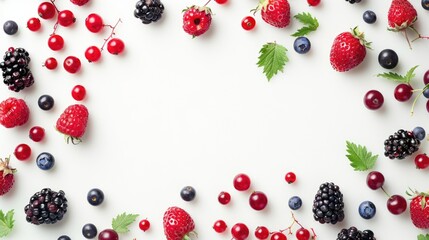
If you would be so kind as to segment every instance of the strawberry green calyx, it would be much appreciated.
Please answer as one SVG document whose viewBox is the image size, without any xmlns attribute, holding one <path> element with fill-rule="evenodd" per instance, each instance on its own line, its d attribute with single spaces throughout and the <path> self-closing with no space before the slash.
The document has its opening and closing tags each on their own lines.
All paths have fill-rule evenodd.
<svg viewBox="0 0 429 240">
<path fill-rule="evenodd" d="M 351 33 L 354 37 L 358 39 L 361 45 L 365 46 L 365 48 L 371 49 L 371 42 L 368 42 L 365 38 L 365 37 L 364 33 L 359 31 L 358 27 L 357 26 L 351 29 Z"/>
<path fill-rule="evenodd" d="M 11 168 L 9 165 L 10 159 L 10 157 L 6 157 L 4 160 L 0 158 L 0 172 L 3 171 L 3 177 L 7 176 L 5 175 L 13 174 L 17 171 L 16 170 L 15 168 Z"/>
<path fill-rule="evenodd" d="M 188 233 L 183 236 L 182 240 L 192 240 L 193 238 L 194 235 L 196 239 L 198 236 L 197 232 L 196 231 L 192 231 Z"/>
<path fill-rule="evenodd" d="M 193 5 L 191 6 L 186 8 L 182 10 L 182 12 L 186 12 L 188 10 L 193 8 L 201 12 L 205 12 L 205 14 L 207 14 L 212 15 L 212 11 L 211 8 L 208 7 L 204 5 L 205 6 L 201 6 Z"/>
</svg>

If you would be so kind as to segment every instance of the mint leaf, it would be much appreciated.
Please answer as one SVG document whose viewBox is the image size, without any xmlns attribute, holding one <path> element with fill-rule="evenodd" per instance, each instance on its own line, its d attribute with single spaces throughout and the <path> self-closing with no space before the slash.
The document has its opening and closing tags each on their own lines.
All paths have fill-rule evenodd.
<svg viewBox="0 0 429 240">
<path fill-rule="evenodd" d="M 365 146 L 358 145 L 354 143 L 347 141 L 346 140 L 347 152 L 348 153 L 346 156 L 349 160 L 350 161 L 350 165 L 354 168 L 355 171 L 364 171 L 370 169 L 374 166 L 376 161 L 378 157 L 378 155 L 372 155 L 372 153 L 367 150 Z"/>
<path fill-rule="evenodd" d="M 384 73 L 380 74 L 377 74 L 377 77 L 382 77 L 393 81 L 398 83 L 402 83 L 409 84 L 415 76 L 414 70 L 419 66 L 417 65 L 413 67 L 404 75 L 401 75 L 397 73 L 391 72 Z"/>
<path fill-rule="evenodd" d="M 271 78 L 279 72 L 283 72 L 284 66 L 289 60 L 286 55 L 287 49 L 283 46 L 274 42 L 272 43 L 267 43 L 263 45 L 259 52 L 260 53 L 259 57 L 259 61 L 257 63 L 258 67 L 263 67 L 263 72 L 266 76 L 269 82 Z"/>
<path fill-rule="evenodd" d="M 293 17 L 296 19 L 300 22 L 305 25 L 305 26 L 299 29 L 294 33 L 293 32 L 292 36 L 297 37 L 303 36 L 308 34 L 313 31 L 316 31 L 319 26 L 318 20 L 315 18 L 309 13 L 304 12 L 302 13 L 297 14 Z"/>
<path fill-rule="evenodd" d="M 112 220 L 112 228 L 118 233 L 125 233 L 129 231 L 129 225 L 133 223 L 139 215 L 137 214 L 128 214 L 124 212 Z"/>
<path fill-rule="evenodd" d="M 421 234 L 417 236 L 417 240 L 429 240 L 429 234 L 423 235 L 425 234 Z"/>
<path fill-rule="evenodd" d="M 14 226 L 14 218 L 13 220 L 14 214 L 14 210 L 11 210 L 6 213 L 6 215 L 4 214 L 2 210 L 0 210 L 0 238 L 3 237 L 7 236 L 12 230 Z"/>
</svg>

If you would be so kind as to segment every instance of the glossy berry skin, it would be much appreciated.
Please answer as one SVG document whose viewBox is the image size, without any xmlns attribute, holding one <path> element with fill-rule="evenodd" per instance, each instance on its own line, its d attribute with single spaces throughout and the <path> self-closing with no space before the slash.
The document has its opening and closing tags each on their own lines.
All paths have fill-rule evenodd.
<svg viewBox="0 0 429 240">
<path fill-rule="evenodd" d="M 227 228 L 227 225 L 224 220 L 219 220 L 215 221 L 215 222 L 213 226 L 213 228 L 215 232 L 220 233 L 225 232 Z"/>
<path fill-rule="evenodd" d="M 116 55 L 120 54 L 124 51 L 125 47 L 125 45 L 123 41 L 121 39 L 117 38 L 113 38 L 109 40 L 107 44 L 107 48 L 108 52 L 114 55 Z"/>
<path fill-rule="evenodd" d="M 48 95 L 43 95 L 39 97 L 38 101 L 38 105 L 40 109 L 47 111 L 53 108 L 54 104 L 54 100 L 52 96 Z"/>
<path fill-rule="evenodd" d="M 333 69 L 339 72 L 345 72 L 350 70 L 356 67 L 362 63 L 365 58 L 366 54 L 366 46 L 368 44 L 363 37 L 362 33 L 359 32 L 357 28 L 353 28 L 351 32 L 343 32 L 339 34 L 335 37 L 334 41 L 331 47 L 330 56 L 330 62 Z"/>
<path fill-rule="evenodd" d="M 231 195 L 227 192 L 224 191 L 220 192 L 218 196 L 218 200 L 220 204 L 224 205 L 228 204 L 231 200 Z"/>
<path fill-rule="evenodd" d="M 322 0 L 307 0 L 307 4 L 308 2 L 309 6 L 313 6 L 314 7 L 319 5 L 321 1 Z"/>
<path fill-rule="evenodd" d="M 191 186 L 186 186 L 181 189 L 180 194 L 181 198 L 185 201 L 190 201 L 194 200 L 194 199 L 196 195 L 196 189 Z"/>
<path fill-rule="evenodd" d="M 32 17 L 34 18 L 30 18 L 27 22 L 27 28 L 31 31 L 35 32 L 39 30 L 41 27 L 41 22 L 39 18 Z"/>
<path fill-rule="evenodd" d="M 300 54 L 304 54 L 308 52 L 310 50 L 311 46 L 311 44 L 308 38 L 306 37 L 299 37 L 295 39 L 294 42 L 293 46 L 295 51 Z"/>
<path fill-rule="evenodd" d="M 289 184 L 291 184 L 295 182 L 296 180 L 296 174 L 293 172 L 290 172 L 286 173 L 285 177 L 285 181 Z"/>
<path fill-rule="evenodd" d="M 66 71 L 72 74 L 76 73 L 80 70 L 81 66 L 81 62 L 80 59 L 74 56 L 70 56 L 66 57 L 63 63 L 63 66 Z"/>
<path fill-rule="evenodd" d="M 408 101 L 411 97 L 413 93 L 413 88 L 408 84 L 400 83 L 402 84 L 398 84 L 394 91 L 394 96 L 397 101 L 402 102 Z"/>
<path fill-rule="evenodd" d="M 85 25 L 88 30 L 93 33 L 97 33 L 101 31 L 103 29 L 104 25 L 103 20 L 100 15 L 94 13 L 90 13 L 85 20 Z"/>
<path fill-rule="evenodd" d="M 45 170 L 49 170 L 53 167 L 55 163 L 55 159 L 53 155 L 47 152 L 41 152 L 36 159 L 36 164 L 40 169 Z"/>
<path fill-rule="evenodd" d="M 53 57 L 50 57 L 46 59 L 44 65 L 47 69 L 52 70 L 57 68 L 58 64 L 57 60 Z"/>
<path fill-rule="evenodd" d="M 50 2 L 42 2 L 38 7 L 38 15 L 43 19 L 51 19 L 55 16 L 56 12 L 55 6 Z"/>
<path fill-rule="evenodd" d="M 358 211 L 360 216 L 365 219 L 371 219 L 375 216 L 376 212 L 376 207 L 373 202 L 369 201 L 363 201 L 359 206 Z"/>
<path fill-rule="evenodd" d="M 428 88 L 424 90 L 423 91 L 423 95 L 424 97 L 429 99 L 429 88 Z"/>
<path fill-rule="evenodd" d="M 209 30 L 211 23 L 212 19 L 211 14 L 209 9 L 205 8 L 201 8 L 197 6 L 193 6 L 186 9 L 183 15 L 183 28 L 185 32 L 193 36 L 194 37 L 199 36 L 203 34 Z"/>
<path fill-rule="evenodd" d="M 375 171 L 371 171 L 367 176 L 366 183 L 367 181 L 367 185 L 370 189 L 375 190 L 381 188 L 384 184 L 385 179 L 383 174 L 381 172 Z"/>
<path fill-rule="evenodd" d="M 426 103 L 426 109 L 428 113 L 429 111 L 429 99 Z"/>
<path fill-rule="evenodd" d="M 39 126 L 33 126 L 29 131 L 29 138 L 35 142 L 39 142 L 42 141 L 45 135 L 45 129 Z"/>
<path fill-rule="evenodd" d="M 78 6 L 82 6 L 88 3 L 90 1 L 88 0 L 70 0 L 71 3 L 76 5 Z"/>
<path fill-rule="evenodd" d="M 9 35 L 13 35 L 17 33 L 18 31 L 18 25 L 15 21 L 9 20 L 4 23 L 3 28 L 4 32 Z"/>
<path fill-rule="evenodd" d="M 143 231 L 143 232 L 147 232 L 145 231 L 149 230 L 150 226 L 150 224 L 149 220 L 145 219 L 144 219 L 140 221 L 139 224 L 139 229 Z"/>
<path fill-rule="evenodd" d="M 75 85 L 77 86 L 74 86 L 71 92 L 72 97 L 77 101 L 81 101 L 85 98 L 86 94 L 86 90 L 84 86 L 80 85 Z"/>
<path fill-rule="evenodd" d="M 85 238 L 90 239 L 95 238 L 97 235 L 98 231 L 95 225 L 91 223 L 87 223 L 89 224 L 85 224 L 82 229 L 82 234 Z"/>
<path fill-rule="evenodd" d="M 421 0 L 421 4 L 423 9 L 428 10 L 429 10 L 429 0 Z"/>
<path fill-rule="evenodd" d="M 309 230 L 301 227 L 302 228 L 299 228 L 296 232 L 295 237 L 296 235 L 297 240 L 309 240 L 310 238 L 310 234 Z"/>
<path fill-rule="evenodd" d="M 243 18 L 241 22 L 241 25 L 243 29 L 248 31 L 253 29 L 255 27 L 256 23 L 255 19 L 251 16 L 247 16 Z"/>
<path fill-rule="evenodd" d="M 369 10 L 368 10 L 363 13 L 363 18 L 364 22 L 369 23 L 367 24 L 372 24 L 376 22 L 377 18 L 376 14 L 373 11 Z"/>
<path fill-rule="evenodd" d="M 365 95 L 363 101 L 364 99 L 364 104 L 367 109 L 371 110 L 375 110 L 380 109 L 384 102 L 384 98 L 380 91 L 374 90 L 369 90 Z"/>
<path fill-rule="evenodd" d="M 387 207 L 389 212 L 395 215 L 398 215 L 404 213 L 407 208 L 407 202 L 405 198 L 399 195 L 392 195 L 387 201 Z"/>
<path fill-rule="evenodd" d="M 261 16 L 264 21 L 270 25 L 278 28 L 282 28 L 287 27 L 290 23 L 290 5 L 288 1 L 289 0 L 263 0 L 265 1 L 261 1 L 261 12 Z"/>
<path fill-rule="evenodd" d="M 429 84 L 429 70 L 428 70 L 424 73 L 423 77 L 423 81 L 425 85 Z"/>
<path fill-rule="evenodd" d="M 66 235 L 64 235 L 60 236 L 57 240 L 71 240 L 71 238 L 70 237 Z"/>
<path fill-rule="evenodd" d="M 287 238 L 285 234 L 281 232 L 276 232 L 272 234 L 270 238 L 270 240 L 287 240 Z"/>
<path fill-rule="evenodd" d="M 58 24 L 62 26 L 67 27 L 75 23 L 76 19 L 73 13 L 69 10 L 63 10 L 58 13 Z"/>
<path fill-rule="evenodd" d="M 417 169 L 425 169 L 429 167 L 429 157 L 425 154 L 419 154 L 415 156 L 414 162 L 416 166 Z"/>
<path fill-rule="evenodd" d="M 259 211 L 265 209 L 268 203 L 268 199 L 265 193 L 264 193 L 260 191 L 256 191 L 252 193 L 249 198 L 249 205 L 255 210 Z"/>
<path fill-rule="evenodd" d="M 85 52 L 85 57 L 88 61 L 89 62 L 97 62 L 101 57 L 101 50 L 96 46 L 91 46 L 87 48 Z"/>
<path fill-rule="evenodd" d="M 267 227 L 263 226 L 258 226 L 255 230 L 254 234 L 257 239 L 263 240 L 268 238 L 270 233 Z"/>
<path fill-rule="evenodd" d="M 224 4 L 228 2 L 228 0 L 214 0 L 219 4 Z"/>
<path fill-rule="evenodd" d="M 294 196 L 290 198 L 288 202 L 288 206 L 293 210 L 299 210 L 297 209 L 301 208 L 302 204 L 302 200 L 301 198 L 297 196 Z"/>
<path fill-rule="evenodd" d="M 14 153 L 15 157 L 19 160 L 23 161 L 29 159 L 29 158 L 31 155 L 31 149 L 29 145 L 25 144 L 20 144 L 15 148 Z"/>
<path fill-rule="evenodd" d="M 412 132 L 413 132 L 413 134 L 417 139 L 421 141 L 425 139 L 426 137 L 426 133 L 424 129 L 425 128 L 419 127 L 415 127 Z"/>
<path fill-rule="evenodd" d="M 119 240 L 119 236 L 117 232 L 112 229 L 106 229 L 102 231 L 101 231 L 98 236 L 98 240 Z"/>
<path fill-rule="evenodd" d="M 87 200 L 90 205 L 94 206 L 98 206 L 103 203 L 104 199 L 104 195 L 103 191 L 97 188 L 92 188 L 87 194 Z"/>
<path fill-rule="evenodd" d="M 249 230 L 247 226 L 243 223 L 235 223 L 231 229 L 231 234 L 235 239 L 236 240 L 244 240 L 248 238 L 249 234 Z"/>
<path fill-rule="evenodd" d="M 51 35 L 48 39 L 48 45 L 50 49 L 54 51 L 58 51 L 62 49 L 63 49 L 64 45 L 64 40 L 60 35 L 54 34 L 55 35 Z"/>
<path fill-rule="evenodd" d="M 392 69 L 396 67 L 398 63 L 399 59 L 397 54 L 394 50 L 390 49 L 385 49 L 381 51 L 378 56 L 378 61 L 381 67 L 385 68 L 386 69 Z"/>
<path fill-rule="evenodd" d="M 235 176 L 233 180 L 233 185 L 236 190 L 241 191 L 245 191 L 249 189 L 251 184 L 251 181 L 249 176 L 243 173 L 240 173 Z"/>
<path fill-rule="evenodd" d="M 11 128 L 23 125 L 29 120 L 30 111 L 26 103 L 23 99 L 13 98 L 15 97 L 10 97 L 0 103 L 0 124 L 7 128 Z"/>
</svg>

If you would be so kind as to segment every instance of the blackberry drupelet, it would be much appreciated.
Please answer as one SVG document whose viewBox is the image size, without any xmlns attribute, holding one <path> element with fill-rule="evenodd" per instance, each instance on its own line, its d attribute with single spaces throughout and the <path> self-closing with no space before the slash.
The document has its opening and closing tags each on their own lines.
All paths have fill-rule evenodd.
<svg viewBox="0 0 429 240">
<path fill-rule="evenodd" d="M 338 233 L 337 238 L 336 240 L 376 240 L 376 237 L 375 239 L 374 234 L 371 230 L 367 230 L 361 231 L 359 230 L 355 227 L 353 226 L 348 229 L 343 229 Z"/>
<path fill-rule="evenodd" d="M 361 2 L 361 0 L 345 0 L 351 4 L 357 3 Z"/>
<path fill-rule="evenodd" d="M 4 84 L 8 85 L 9 89 L 13 91 L 18 92 L 27 87 L 29 87 L 34 84 L 34 79 L 32 74 L 29 68 L 30 59 L 29 54 L 24 48 L 15 48 L 11 47 L 6 51 L 2 62 L 0 62 L 0 68 L 2 71 L 3 80 Z"/>
<path fill-rule="evenodd" d="M 64 216 L 67 211 L 67 200 L 65 197 L 65 193 L 61 190 L 57 192 L 52 190 L 48 188 L 45 188 L 40 191 L 35 193 L 30 199 L 29 204 L 26 205 L 24 209 L 26 216 L 26 221 L 36 225 L 45 224 L 53 224 L 63 219 Z"/>
<path fill-rule="evenodd" d="M 403 159 L 408 156 L 411 155 L 418 150 L 420 145 L 420 141 L 414 135 L 412 131 L 408 131 L 401 129 L 391 135 L 385 140 L 384 145 L 384 151 L 385 149 L 384 155 L 390 159 Z"/>
<path fill-rule="evenodd" d="M 344 208 L 343 195 L 340 190 L 338 186 L 331 182 L 327 182 L 320 185 L 319 189 L 316 194 L 314 199 L 312 211 L 313 211 L 313 216 L 315 220 L 323 224 L 326 223 L 336 224 L 337 222 L 341 222 L 344 218 Z"/>
<path fill-rule="evenodd" d="M 158 21 L 161 17 L 164 10 L 164 6 L 161 2 L 160 0 L 139 0 L 136 4 L 134 12 L 134 16 L 142 21 L 143 24 L 150 24 L 150 23 Z"/>
</svg>

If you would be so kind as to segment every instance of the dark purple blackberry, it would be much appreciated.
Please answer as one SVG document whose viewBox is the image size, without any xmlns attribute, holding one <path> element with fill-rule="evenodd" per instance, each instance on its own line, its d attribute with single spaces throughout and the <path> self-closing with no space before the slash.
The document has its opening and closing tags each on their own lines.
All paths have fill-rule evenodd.
<svg viewBox="0 0 429 240">
<path fill-rule="evenodd" d="M 164 6 L 161 2 L 160 0 L 139 0 L 136 4 L 134 12 L 134 16 L 142 21 L 143 24 L 150 24 L 150 23 L 158 21 L 161 17 L 164 10 Z"/>
<path fill-rule="evenodd" d="M 313 216 L 315 220 L 323 224 L 326 223 L 336 224 L 337 222 L 341 222 L 344 218 L 344 208 L 343 195 L 340 190 L 338 186 L 331 182 L 327 182 L 320 185 L 319 189 L 316 194 L 314 199 L 312 211 L 313 211 Z"/>
<path fill-rule="evenodd" d="M 67 200 L 65 197 L 65 193 L 61 190 L 57 192 L 52 190 L 48 188 L 45 188 L 40 191 L 35 193 L 30 199 L 29 204 L 26 205 L 24 209 L 26 216 L 26 221 L 36 225 L 45 224 L 53 224 L 63 219 L 64 216 L 67 211 Z"/>
<path fill-rule="evenodd" d="M 371 230 L 367 230 L 361 231 L 359 230 L 355 227 L 353 226 L 348 229 L 343 229 L 338 233 L 337 238 L 336 240 L 376 240 L 376 237 L 375 239 L 374 234 Z"/>
<path fill-rule="evenodd" d="M 361 2 L 361 0 L 345 0 L 351 4 L 357 3 Z"/>
<path fill-rule="evenodd" d="M 420 145 L 420 141 L 414 135 L 412 131 L 408 131 L 401 129 L 391 135 L 385 140 L 384 145 L 384 151 L 385 149 L 384 155 L 390 159 L 403 159 L 408 156 L 411 155 L 418 150 Z"/>
<path fill-rule="evenodd" d="M 6 51 L 2 62 L 0 62 L 0 68 L 2 71 L 3 82 L 8 86 L 10 90 L 18 92 L 27 87 L 29 87 L 34 83 L 34 79 L 32 74 L 29 68 L 30 59 L 29 54 L 24 48 L 11 48 Z"/>
</svg>

